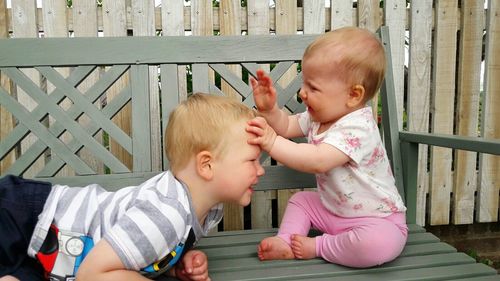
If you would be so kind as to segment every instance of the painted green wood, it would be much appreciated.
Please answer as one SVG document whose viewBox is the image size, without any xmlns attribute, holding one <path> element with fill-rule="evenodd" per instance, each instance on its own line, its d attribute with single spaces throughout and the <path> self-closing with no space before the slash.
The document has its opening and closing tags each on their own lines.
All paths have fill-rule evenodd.
<svg viewBox="0 0 500 281">
<path fill-rule="evenodd" d="M 401 155 L 403 168 L 403 177 L 404 185 L 406 193 L 406 208 L 407 206 L 406 217 L 407 223 L 411 224 L 415 224 L 417 221 L 417 188 L 418 170 L 418 166 L 419 144 L 401 143 Z"/>
<path fill-rule="evenodd" d="M 489 139 L 478 137 L 473 137 L 453 135 L 430 133 L 419 133 L 402 131 L 398 133 L 400 141 L 405 142 L 417 143 L 449 148 L 492 154 L 496 155 L 500 155 L 500 139 Z"/>
<path fill-rule="evenodd" d="M 151 171 L 151 158 L 152 160 L 151 141 L 150 104 L 149 77 L 149 69 L 147 65 L 132 65 L 130 73 L 130 83 L 132 90 L 132 121 L 133 161 L 133 172 L 144 172 Z"/>
<path fill-rule="evenodd" d="M 169 115 L 173 110 L 177 104 L 181 103 L 181 99 L 179 91 L 180 87 L 179 82 L 179 73 L 177 64 L 163 64 L 160 66 L 161 84 L 161 96 L 162 104 L 161 102 L 162 118 L 162 134 L 164 137 L 167 124 L 169 119 Z M 168 160 L 165 154 L 165 149 L 164 147 L 163 156 L 163 167 L 167 168 L 169 165 Z"/>
<path fill-rule="evenodd" d="M 205 93 L 209 93 L 209 83 L 210 85 L 209 76 L 209 71 L 208 64 L 193 64 L 192 67 L 192 85 L 193 93 L 200 92 Z"/>
<path fill-rule="evenodd" d="M 363 269 L 355 269 L 327 263 L 309 264 L 301 264 L 299 261 L 295 266 L 273 267 L 259 266 L 255 268 L 245 269 L 240 269 L 236 271 L 221 271 L 213 273 L 211 277 L 214 280 L 439 280 L 466 277 L 490 275 L 494 274 L 494 270 L 484 265 L 475 263 L 471 258 L 461 254 L 441 256 L 434 258 L 431 256 L 426 258 L 420 257 L 400 258 L 395 261 L 379 267 Z M 445 256 L 448 260 L 444 259 Z"/>
<path fill-rule="evenodd" d="M 47 146 L 56 151 L 61 152 L 61 157 L 70 165 L 74 168 L 79 170 L 83 174 L 90 174 L 94 171 L 80 159 L 71 153 L 61 141 L 55 137 L 41 124 L 32 119 L 29 112 L 23 107 L 19 105 L 20 104 L 0 87 L 0 103 L 6 108 L 19 120 L 33 132 L 35 133 L 38 138 L 43 140 L 47 145 Z M 25 167 L 29 166 L 32 163 L 22 163 L 26 160 L 17 160 L 20 166 Z"/>
<path fill-rule="evenodd" d="M 210 272 L 214 273 L 225 272 L 233 272 L 243 270 L 261 269 L 264 268 L 269 269 L 282 267 L 299 267 L 311 265 L 317 265 L 328 264 L 324 269 L 329 272 L 336 272 L 336 273 L 348 271 L 353 273 L 357 271 L 357 269 L 347 268 L 339 265 L 329 264 L 327 262 L 321 259 L 299 260 L 281 260 L 261 262 L 256 258 L 243 258 L 239 259 L 225 259 L 211 260 L 209 264 Z M 408 257 L 403 257 L 384 265 L 379 269 L 382 271 L 399 270 L 403 268 L 411 268 L 427 266 L 440 266 L 458 264 L 474 263 L 474 260 L 468 256 L 462 253 L 444 253 L 446 254 L 442 254 Z"/>
<path fill-rule="evenodd" d="M 224 64 L 210 64 L 209 66 L 216 72 L 232 87 L 239 93 L 242 98 L 247 99 L 250 95 L 252 93 L 252 89 L 250 85 L 242 81 L 241 77 L 238 76 Z"/>
<path fill-rule="evenodd" d="M 88 99 L 74 87 L 69 84 L 53 67 L 37 67 L 36 69 L 50 82 L 56 87 L 62 89 L 68 98 L 73 101 L 73 106 L 78 108 L 96 122 L 118 143 L 126 150 L 130 153 L 132 153 L 132 143 L 130 137 L 126 134 L 108 118 L 106 118 L 98 108 Z"/>
<path fill-rule="evenodd" d="M 180 64 L 203 63 L 237 63 L 251 61 L 257 61 L 262 63 L 292 60 L 301 60 L 304 48 L 318 35 L 305 35 L 301 36 L 285 35 L 280 36 L 279 40 L 274 36 L 267 36 L 263 35 L 255 36 L 186 36 L 142 37 L 138 36 L 128 37 L 84 38 L 55 38 L 33 39 L 21 38 L 0 40 L 0 67 L 14 66 L 19 67 L 30 66 L 60 66 L 114 64 L 165 64 L 169 63 Z"/>
<path fill-rule="evenodd" d="M 15 68 L 6 68 L 2 70 L 18 85 L 26 92 L 30 93 L 30 97 L 37 102 L 39 107 L 43 108 L 64 126 L 66 130 L 72 134 L 73 138 L 79 140 L 83 144 L 98 157 L 112 170 L 116 172 L 128 172 L 128 168 L 116 158 L 93 138 L 87 134 L 83 128 L 75 121 L 68 117 L 63 109 L 51 101 L 50 98 L 23 73 L 19 70 Z M 58 153 L 59 157 L 68 159 L 63 160 L 67 163 L 80 174 L 90 174 L 94 172 L 81 160 L 70 153 L 66 146 L 59 140 L 54 137 L 42 124 L 35 122 L 27 111 L 9 96 L 8 102 L 12 104 L 12 108 L 16 108 L 17 116 L 25 125 L 30 124 L 30 130 L 33 132 L 48 145 L 53 149 L 53 153 Z"/>
<path fill-rule="evenodd" d="M 20 124 L 17 125 L 0 143 L 0 159 L 4 157 L 9 151 L 13 149 L 15 145 L 29 133 L 28 128 Z M 91 72 L 96 68 L 93 66 L 82 66 L 77 68 L 68 76 L 68 82 L 75 86 L 79 84 Z M 43 152 L 41 151 L 29 151 L 35 147 L 31 147 L 27 152 L 23 153 L 22 157 L 31 158 L 27 160 L 21 160 L 21 162 L 31 163 L 35 161 L 35 158 Z M 49 96 L 53 102 L 58 103 L 64 98 L 64 93 L 59 89 L 55 89 Z M 47 112 L 40 107 L 37 107 L 30 112 L 33 119 L 38 120 L 42 119 Z M 11 173 L 17 174 L 28 168 L 26 167 L 11 167 Z M 35 146 L 40 146 L 43 151 L 47 147 L 39 142 L 42 142 L 38 140 Z"/>
<path fill-rule="evenodd" d="M 386 150 L 391 163 L 392 168 L 398 190 L 403 199 L 406 199 L 405 194 L 405 190 L 403 180 L 402 162 L 400 153 L 400 149 L 398 137 L 399 128 L 398 123 L 396 100 L 396 95 L 394 85 L 392 69 L 392 65 L 390 41 L 388 28 L 382 27 L 379 31 L 380 38 L 384 46 L 387 64 L 385 77 L 382 83 L 380 93 L 382 105 L 382 119 L 384 131 L 384 138 Z"/>
<path fill-rule="evenodd" d="M 217 248 L 240 246 L 252 245 L 256 245 L 264 238 L 275 235 L 278 229 L 275 229 L 271 231 L 263 231 L 259 233 L 248 232 L 252 234 L 241 233 L 237 235 L 233 235 L 229 236 L 228 235 L 211 237 L 207 237 L 201 240 L 197 247 L 200 249 Z M 408 238 L 407 245 L 415 245 L 429 243 L 438 243 L 440 239 L 430 233 L 426 232 L 418 232 L 416 233 L 410 233 Z"/>
<path fill-rule="evenodd" d="M 112 100 L 108 102 L 104 108 L 102 109 L 102 113 L 109 119 L 116 115 L 127 103 L 127 102 L 131 100 L 131 91 L 130 87 L 125 87 L 119 95 L 115 96 Z M 54 176 L 57 171 L 63 167 L 65 163 L 58 157 L 52 157 L 51 159 L 45 166 L 36 176 L 43 177 L 49 177 Z M 99 131 L 102 128 L 91 119 L 89 119 L 89 123 L 85 129 L 88 133 L 90 135 L 94 137 Z M 84 146 L 77 140 L 73 138 L 67 145 L 70 150 L 74 153 L 77 153 Z M 67 111 L 68 115 L 73 117 L 82 113 L 77 111 L 74 107 L 72 107 Z M 56 121 L 50 128 L 50 130 L 56 130 Z"/>
</svg>

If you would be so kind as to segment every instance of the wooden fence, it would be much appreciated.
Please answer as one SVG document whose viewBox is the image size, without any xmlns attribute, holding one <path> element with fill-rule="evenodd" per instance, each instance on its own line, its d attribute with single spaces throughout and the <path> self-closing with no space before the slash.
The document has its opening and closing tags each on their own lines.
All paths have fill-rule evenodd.
<svg viewBox="0 0 500 281">
<path fill-rule="evenodd" d="M 0 38 L 47 37 L 144 36 L 200 35 L 211 36 L 271 34 L 320 33 L 344 26 L 357 25 L 374 31 L 382 24 L 390 27 L 393 55 L 394 79 L 398 96 L 399 123 L 408 130 L 500 138 L 500 1 L 444 0 L 417 0 L 407 4 L 405 0 L 384 0 L 382 8 L 378 0 L 323 0 L 274 0 L 247 0 L 243 7 L 239 0 L 220 0 L 213 6 L 210 0 L 191 0 L 187 7 L 184 0 L 162 0 L 158 6 L 151 0 L 112 1 L 80 0 L 72 1 L 72 7 L 67 7 L 67 0 L 43 0 L 38 8 L 35 0 L 12 0 L 8 8 L 6 0 L 0 0 Z M 427 149 L 420 149 L 420 166 L 418 192 L 418 223 L 435 225 L 444 224 L 470 224 L 476 222 L 496 222 L 499 215 L 500 157 L 440 148 Z M 290 191 L 257 192 L 250 208 L 245 210 L 236 206 L 227 206 L 223 229 L 259 228 L 278 224 Z M 164 164 L 161 159 L 161 127 L 160 108 L 152 108 L 157 117 L 151 119 L 153 153 L 159 157 L 151 163 L 154 170 L 162 170 Z M 0 155 L 0 174 L 8 172 L 13 158 L 18 156 L 37 139 L 27 136 L 17 149 Z M 17 87 L 0 73 L 1 87 L 14 95 L 27 106 L 33 102 Z M 109 142 L 110 150 L 130 166 L 128 152 L 101 133 L 94 137 L 100 141 Z M 15 121 L 0 105 L 0 138 L 12 129 Z M 126 134 L 131 127 L 127 105 L 114 120 Z M 162 85 L 155 78 L 151 82 L 151 105 L 157 105 Z M 92 157 L 85 158 L 85 150 L 80 153 L 87 163 L 101 173 L 107 172 L 104 165 Z M 108 91 L 108 99 L 120 93 L 128 79 L 126 75 Z M 41 79 L 37 72 L 25 71 L 27 75 L 50 92 L 53 86 Z M 100 74 L 98 70 L 79 87 L 82 91 L 91 87 Z M 179 85 L 186 98 L 189 85 L 185 74 L 179 75 Z M 222 81 L 221 90 L 225 93 L 237 97 L 230 86 Z M 36 167 L 23 173 L 28 176 L 37 174 Z M 62 169 L 58 175 L 72 174 L 71 169 Z M 60 138 L 69 143 L 71 137 L 63 134 Z M 241 68 L 235 67 L 232 71 L 242 76 Z M 158 73 L 157 67 L 151 67 L 151 73 Z M 60 69 L 66 77 L 70 70 Z M 289 81 L 282 79 L 281 84 L 286 85 Z M 485 75 L 480 75 L 483 64 Z M 82 116 L 78 121 L 86 122 Z"/>
</svg>

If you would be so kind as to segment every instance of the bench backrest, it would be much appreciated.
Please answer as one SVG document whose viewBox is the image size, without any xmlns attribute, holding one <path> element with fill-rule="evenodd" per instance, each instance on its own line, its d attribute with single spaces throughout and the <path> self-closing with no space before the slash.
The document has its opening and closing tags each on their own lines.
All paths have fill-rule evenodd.
<svg viewBox="0 0 500 281">
<path fill-rule="evenodd" d="M 13 173 L 76 186 L 98 183 L 111 190 L 141 182 L 169 166 L 163 152 L 161 138 L 170 111 L 184 98 L 187 91 L 179 78 L 186 75 L 186 66 L 193 82 L 187 84 L 189 91 L 222 94 L 219 79 L 230 85 L 246 105 L 253 106 L 252 90 L 244 76 L 233 71 L 229 65 L 240 65 L 244 74 L 253 75 L 262 64 L 272 64 L 271 77 L 277 82 L 291 68 L 296 69 L 305 48 L 316 37 L 312 35 L 293 35 L 289 36 L 151 37 L 44 39 L 9 39 L 0 41 L 0 75 L 11 79 L 16 86 L 0 88 L 0 105 L 14 116 L 15 127 L 6 134 L 4 129 L 0 143 L 0 159 L 6 167 L 1 174 Z M 395 101 L 390 58 L 388 31 L 383 27 L 379 33 L 387 51 L 388 69 L 382 91 L 384 137 L 400 191 L 404 195 Z M 257 189 L 264 190 L 284 188 L 315 187 L 314 176 L 296 172 L 281 166 L 266 166 L 266 174 L 260 181 Z M 295 98 L 303 80 L 299 74 L 284 88 L 276 83 L 280 107 L 286 106 L 292 113 L 303 111 L 305 106 Z M 112 120 L 126 108 L 131 111 L 130 132 L 119 126 Z M 111 140 L 130 156 L 130 162 L 123 161 L 107 149 Z M 104 175 L 82 157 L 83 151 L 100 162 L 109 174 Z M 68 165 L 76 176 L 57 177 L 59 170 Z M 92 85 L 85 85 L 89 77 L 93 77 Z M 112 87 L 119 88 L 110 95 Z M 105 136 L 96 137 L 104 130 Z M 217 74 L 214 80 L 212 70 Z"/>
</svg>

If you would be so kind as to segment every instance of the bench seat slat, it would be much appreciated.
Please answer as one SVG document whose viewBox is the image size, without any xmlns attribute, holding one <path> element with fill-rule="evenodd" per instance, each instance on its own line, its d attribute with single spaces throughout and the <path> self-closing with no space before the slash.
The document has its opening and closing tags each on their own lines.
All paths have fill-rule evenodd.
<svg viewBox="0 0 500 281">
<path fill-rule="evenodd" d="M 233 268 L 225 271 L 223 264 L 214 264 L 221 267 L 212 271 L 212 280 L 292 280 L 296 279 L 309 280 L 432 280 L 432 276 L 438 276 L 442 278 L 451 277 L 469 277 L 493 274 L 494 270 L 482 264 L 476 264 L 474 260 L 466 255 L 461 253 L 450 253 L 431 256 L 403 257 L 379 267 L 363 269 L 356 269 L 328 263 L 318 259 L 316 264 L 310 261 L 298 261 L 283 263 L 273 262 L 268 265 L 249 264 L 249 268 Z M 240 260 L 239 265 L 243 264 Z"/>
<path fill-rule="evenodd" d="M 257 269 L 261 267 L 271 268 L 286 267 L 298 267 L 323 264 L 324 265 L 329 265 L 329 271 L 334 272 L 353 271 L 354 269 L 335 264 L 331 264 L 321 259 L 299 260 L 282 260 L 266 261 L 262 262 L 255 258 L 241 258 L 239 259 L 222 259 L 214 260 L 209 262 L 210 272 L 227 272 L 236 271 Z M 396 260 L 386 264 L 379 268 L 374 268 L 368 270 L 372 271 L 379 269 L 382 271 L 396 270 L 404 268 L 421 267 L 443 266 L 447 265 L 473 263 L 474 261 L 472 258 L 462 253 L 442 253 L 444 254 L 428 255 L 422 256 L 402 257 Z"/>
<path fill-rule="evenodd" d="M 230 235 L 223 236 L 207 237 L 201 240 L 199 244 L 198 243 L 198 248 L 202 249 L 218 247 L 228 247 L 248 245 L 256 245 L 263 239 L 267 237 L 275 235 L 277 231 L 277 228 L 273 231 L 264 231 L 260 233 L 244 234 L 235 235 L 229 236 Z M 433 242 L 439 242 L 439 238 L 432 234 L 427 232 L 417 232 L 415 233 L 410 233 L 407 241 L 407 245 L 412 245 L 428 243 Z"/>
</svg>

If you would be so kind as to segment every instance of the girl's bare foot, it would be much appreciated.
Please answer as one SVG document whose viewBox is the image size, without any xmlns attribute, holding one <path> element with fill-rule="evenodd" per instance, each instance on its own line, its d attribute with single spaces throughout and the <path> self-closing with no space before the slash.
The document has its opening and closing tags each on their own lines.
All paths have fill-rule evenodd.
<svg viewBox="0 0 500 281">
<path fill-rule="evenodd" d="M 295 258 L 291 248 L 284 240 L 276 236 L 268 237 L 261 241 L 258 247 L 258 256 L 260 260 L 274 260 L 293 259 Z"/>
<path fill-rule="evenodd" d="M 308 237 L 299 235 L 292 235 L 291 238 L 291 248 L 293 253 L 296 258 L 301 259 L 311 259 L 316 257 L 316 245 L 315 238 Z"/>
</svg>

